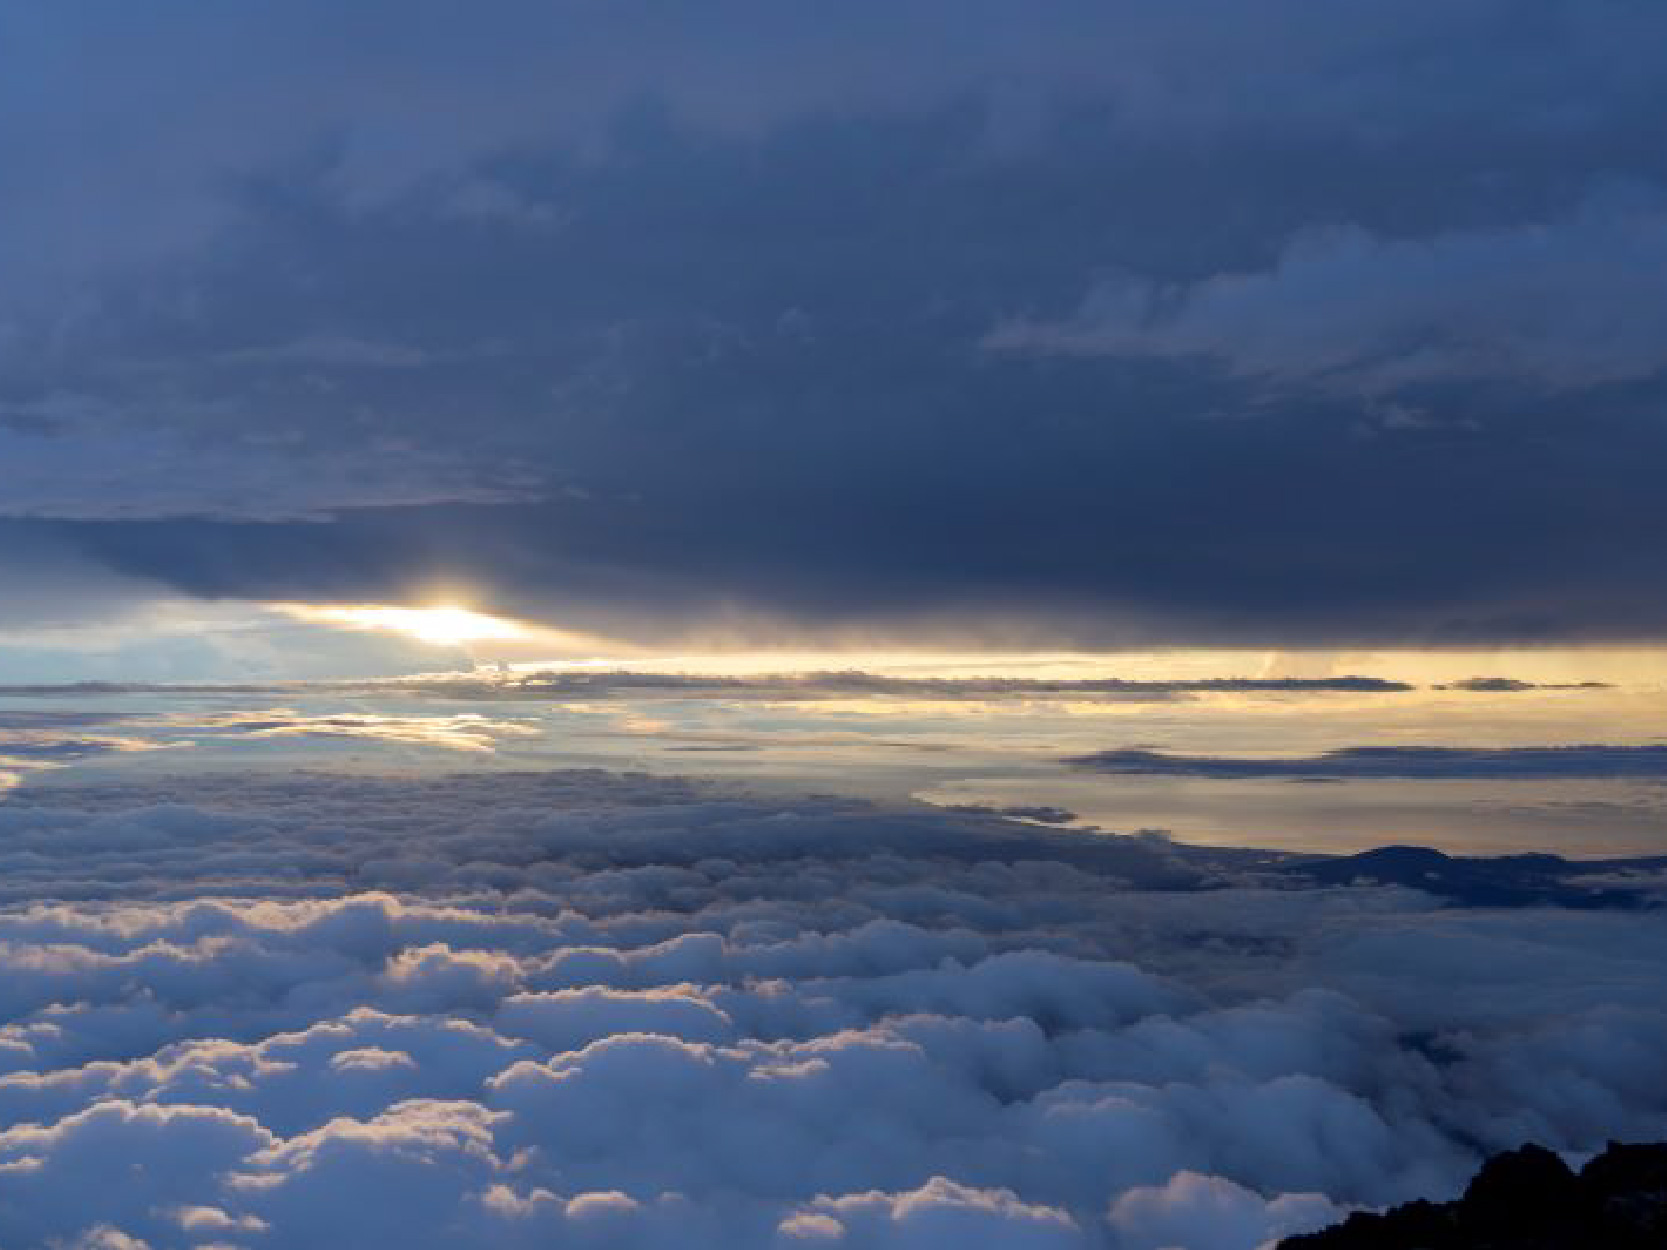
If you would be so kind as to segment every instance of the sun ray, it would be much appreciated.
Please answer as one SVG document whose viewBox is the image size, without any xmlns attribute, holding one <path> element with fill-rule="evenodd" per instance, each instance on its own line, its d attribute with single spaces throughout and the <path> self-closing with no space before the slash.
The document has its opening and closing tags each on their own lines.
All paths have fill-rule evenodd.
<svg viewBox="0 0 1667 1250">
<path fill-rule="evenodd" d="M 438 605 L 418 607 L 391 605 L 324 605 L 281 603 L 270 605 L 277 610 L 301 620 L 350 628 L 396 632 L 432 645 L 451 646 L 475 642 L 509 640 L 525 636 L 527 629 L 517 622 L 456 605 Z"/>
</svg>

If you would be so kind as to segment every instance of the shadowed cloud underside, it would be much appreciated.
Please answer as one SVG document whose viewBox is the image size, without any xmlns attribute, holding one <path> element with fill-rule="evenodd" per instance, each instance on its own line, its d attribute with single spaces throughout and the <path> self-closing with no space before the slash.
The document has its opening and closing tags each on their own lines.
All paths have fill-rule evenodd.
<svg viewBox="0 0 1667 1250">
<path fill-rule="evenodd" d="M 1667 254 L 1667 169 L 1658 139 L 1667 15 L 1641 2 L 1308 5 L 857 2 L 816 8 L 495 3 L 483 11 L 306 3 L 204 16 L 191 4 L 12 11 L 0 17 L 7 177 L 0 302 L 0 572 L 27 571 L 7 609 L 24 620 L 163 595 L 317 603 L 421 603 L 437 581 L 469 587 L 473 607 L 640 643 L 862 636 L 1008 646 L 1655 639 L 1667 633 L 1663 287 L 1649 278 Z"/>
</svg>

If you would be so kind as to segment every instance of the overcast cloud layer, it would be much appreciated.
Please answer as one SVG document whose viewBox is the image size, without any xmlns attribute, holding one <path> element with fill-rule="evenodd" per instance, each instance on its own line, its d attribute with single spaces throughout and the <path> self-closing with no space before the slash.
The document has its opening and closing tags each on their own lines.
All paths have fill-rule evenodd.
<svg viewBox="0 0 1667 1250">
<path fill-rule="evenodd" d="M 0 547 L 37 570 L 5 611 L 52 618 L 80 603 L 174 592 L 284 599 L 390 599 L 449 576 L 494 604 L 632 637 L 855 627 L 1016 640 L 1451 640 L 1661 635 L 1667 623 L 1661 257 L 1667 253 L 1667 168 L 1659 140 L 1667 14 L 1648 0 L 1119 4 L 859 0 L 836 6 L 531 3 L 202 6 L 9 6 L 0 17 L 0 213 Z"/>
<path fill-rule="evenodd" d="M 1568 1152 L 1667 1133 L 1658 1059 L 1667 1040 L 1661 911 L 1443 910 L 1430 895 L 1388 887 L 1297 888 L 1249 855 L 1047 832 L 985 815 L 834 800 L 750 798 L 688 783 L 592 772 L 396 781 L 280 775 L 20 792 L 0 810 L 0 1123 L 0 1239 L 9 1245 L 196 1247 L 410 1246 L 953 1247 L 1249 1250 L 1354 1206 L 1453 1192 L 1483 1152 L 1533 1139 Z"/>
</svg>

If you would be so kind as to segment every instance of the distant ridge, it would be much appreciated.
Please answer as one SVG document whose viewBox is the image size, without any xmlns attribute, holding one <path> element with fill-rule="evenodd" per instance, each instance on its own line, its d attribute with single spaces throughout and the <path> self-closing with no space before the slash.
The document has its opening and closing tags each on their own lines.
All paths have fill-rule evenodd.
<svg viewBox="0 0 1667 1250">
<path fill-rule="evenodd" d="M 1667 864 L 1662 858 L 1620 859 L 1606 861 L 1601 867 L 1544 853 L 1483 857 L 1452 856 L 1427 846 L 1383 846 L 1352 855 L 1292 859 L 1275 870 L 1324 886 L 1393 885 L 1422 890 L 1467 906 L 1556 906 L 1586 908 L 1650 906 L 1654 879 Z M 1636 880 L 1628 882 L 1627 873 L 1639 874 Z"/>
<path fill-rule="evenodd" d="M 1282 1239 L 1278 1250 L 1658 1250 L 1667 1245 L 1667 1144 L 1629 1145 L 1612 1142 L 1576 1174 L 1553 1152 L 1533 1144 L 1494 1156 L 1484 1164 L 1459 1200 L 1443 1203 L 1412 1201 L 1379 1214 L 1356 1213 L 1326 1230 Z"/>
</svg>

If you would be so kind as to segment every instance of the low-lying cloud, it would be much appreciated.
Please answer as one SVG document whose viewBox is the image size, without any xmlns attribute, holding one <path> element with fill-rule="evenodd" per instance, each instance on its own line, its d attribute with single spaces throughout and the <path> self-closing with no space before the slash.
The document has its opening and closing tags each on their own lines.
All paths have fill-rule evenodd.
<svg viewBox="0 0 1667 1250">
<path fill-rule="evenodd" d="M 1146 679 L 1117 678 L 909 677 L 855 670 L 750 675 L 694 674 L 666 671 L 616 669 L 551 671 L 511 675 L 465 672 L 360 681 L 324 681 L 253 684 L 173 684 L 88 682 L 70 686 L 0 686 L 0 694 L 111 694 L 193 692 L 259 693 L 281 690 L 396 692 L 433 694 L 449 698 L 494 700 L 652 696 L 707 698 L 807 699 L 867 696 L 936 699 L 1056 698 L 1158 700 L 1201 694 L 1402 693 L 1418 688 L 1400 681 L 1375 677 Z"/>
<path fill-rule="evenodd" d="M 7 709 L 0 712 L 0 793 L 19 783 L 28 775 L 82 761 L 133 753 L 192 748 L 207 742 L 230 743 L 291 738 L 346 740 L 490 755 L 501 742 L 538 733 L 523 720 L 467 712 L 418 715 L 347 710 L 319 713 L 275 707 L 257 710 L 137 713 L 114 711 L 59 712 Z"/>
<path fill-rule="evenodd" d="M 17 1245 L 304 1247 L 316 1245 L 1047 1247 L 1249 1250 L 1357 1206 L 1454 1192 L 1483 1152 L 1532 1138 L 1569 1152 L 1667 1132 L 1657 1058 L 1667 1038 L 1661 991 L 1667 932 L 1661 913 L 1452 910 L 1409 888 L 1303 888 L 1266 874 L 1267 856 L 1045 829 L 986 814 L 823 798 L 766 798 L 673 779 L 581 772 L 398 780 L 277 774 L 18 791 L 0 818 L 0 1240 Z"/>
<path fill-rule="evenodd" d="M 1439 685 L 1435 689 L 1485 693 L 1511 693 L 1538 690 L 1594 690 L 1611 688 L 1609 682 L 1587 681 L 1563 683 L 1542 683 L 1507 677 L 1489 676 L 1478 676 Z"/>
<path fill-rule="evenodd" d="M 1143 749 L 1115 749 L 1072 758 L 1068 762 L 1082 768 L 1105 773 L 1231 779 L 1348 780 L 1360 779 L 1430 780 L 1667 779 L 1667 745 L 1587 745 L 1515 747 L 1401 746 L 1346 747 L 1309 757 L 1260 758 L 1173 754 Z"/>
</svg>

